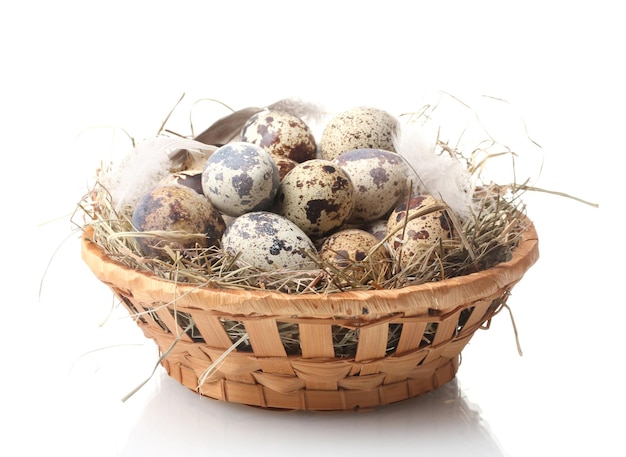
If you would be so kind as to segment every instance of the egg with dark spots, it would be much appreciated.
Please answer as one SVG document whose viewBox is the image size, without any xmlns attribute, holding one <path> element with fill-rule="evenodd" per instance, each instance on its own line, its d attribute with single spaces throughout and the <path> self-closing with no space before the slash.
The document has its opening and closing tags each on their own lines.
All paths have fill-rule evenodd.
<svg viewBox="0 0 626 457">
<path fill-rule="evenodd" d="M 322 133 L 319 144 L 321 158 L 328 160 L 333 160 L 343 153 L 352 149 L 373 148 L 396 152 L 394 144 L 399 128 L 399 123 L 397 119 L 386 111 L 375 107 L 361 106 L 339 113 L 328 122 Z"/>
<path fill-rule="evenodd" d="M 279 177 L 281 181 L 287 173 L 297 166 L 299 163 L 287 157 L 271 154 L 271 155 L 275 162 L 277 166 L 279 173 Z"/>
<path fill-rule="evenodd" d="M 298 163 L 314 159 L 317 153 L 317 143 L 310 127 L 300 118 L 290 113 L 276 110 L 266 110 L 253 115 L 243 126 L 240 137 L 242 141 L 258 145 L 272 154 L 286 157 Z"/>
<path fill-rule="evenodd" d="M 311 270 L 317 268 L 317 263 L 312 258 L 318 253 L 311 240 L 296 224 L 281 216 L 270 212 L 262 211 L 260 212 L 250 212 L 238 217 L 228 226 L 222 238 L 222 246 L 225 252 L 233 256 L 238 256 L 237 260 L 241 266 L 251 266 L 265 271 L 280 270 Z"/>
<path fill-rule="evenodd" d="M 366 148 L 347 151 L 338 156 L 333 162 L 340 166 L 350 177 L 355 190 L 355 200 L 354 209 L 349 221 L 354 223 L 371 222 L 387 215 L 395 206 L 399 199 L 403 197 L 406 191 L 409 168 L 401 156 L 397 153 L 379 149 Z"/>
<path fill-rule="evenodd" d="M 315 239 L 322 237 L 336 230 L 344 224 L 351 215 L 354 205 L 354 188 L 349 176 L 342 168 L 332 162 L 320 159 L 314 159 L 300 164 L 293 169 L 283 178 L 277 194 L 273 211 L 289 219 L 301 228 L 306 234 Z"/>
<path fill-rule="evenodd" d="M 157 187 L 140 198 L 133 210 L 131 222 L 135 230 L 139 232 L 149 232 L 144 235 L 136 238 L 140 249 L 146 256 L 156 256 L 162 258 L 170 258 L 164 248 L 179 249 L 187 249 L 213 246 L 218 244 L 226 228 L 224 221 L 220 213 L 204 196 L 185 186 L 175 185 L 165 185 Z"/>
<path fill-rule="evenodd" d="M 437 245 L 445 240 L 451 239 L 454 235 L 453 224 L 447 209 L 441 201 L 429 195 L 415 195 L 408 200 L 399 203 L 389 217 L 387 224 L 387 234 L 389 238 L 389 244 L 396 257 L 399 267 L 404 268 L 410 265 L 427 260 L 432 254 Z"/>
<path fill-rule="evenodd" d="M 320 259 L 334 268 L 338 270 L 355 281 L 362 283 L 367 280 L 372 279 L 378 282 L 382 281 L 390 270 L 390 256 L 385 245 L 380 243 L 379 239 L 372 234 L 360 229 L 344 229 L 328 236 L 319 251 Z"/>
<path fill-rule="evenodd" d="M 256 145 L 243 142 L 233 142 L 220 147 L 207 159 L 202 174 L 202 185 L 203 193 L 216 208 L 228 216 L 238 216 L 248 212 L 265 210 L 270 207 L 277 192 L 280 181 L 279 171 L 275 162 L 267 151 Z"/>
</svg>

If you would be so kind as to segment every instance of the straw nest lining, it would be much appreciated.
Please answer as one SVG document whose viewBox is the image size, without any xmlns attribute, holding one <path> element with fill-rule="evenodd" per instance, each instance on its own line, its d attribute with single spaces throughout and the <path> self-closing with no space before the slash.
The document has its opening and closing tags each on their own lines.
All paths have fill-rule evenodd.
<svg viewBox="0 0 626 457">
<path fill-rule="evenodd" d="M 371 256 L 340 269 L 323 261 L 314 253 L 309 253 L 319 268 L 308 271 L 264 271 L 243 265 L 238 259 L 222 251 L 219 247 L 174 249 L 169 242 L 159 258 L 144 256 L 137 241 L 141 237 L 160 237 L 165 234 L 154 232 L 138 233 L 131 223 L 133 207 L 115 202 L 108 188 L 111 183 L 112 167 L 108 166 L 98 170 L 95 184 L 79 203 L 77 212 L 84 215 L 78 226 L 93 228 L 93 240 L 112 258 L 132 268 L 153 273 L 160 278 L 218 288 L 274 290 L 291 294 L 312 293 L 329 293 L 347 290 L 393 289 L 440 280 L 484 270 L 509 259 L 527 224 L 524 204 L 521 197 L 526 186 L 515 183 L 503 186 L 492 183 L 483 183 L 480 176 L 490 159 L 499 156 L 510 156 L 514 169 L 516 153 L 506 146 L 498 144 L 485 130 L 486 137 L 467 150 L 454 145 L 437 135 L 428 165 L 434 165 L 437 156 L 457 163 L 471 179 L 473 189 L 460 189 L 472 198 L 471 202 L 464 198 L 462 219 L 441 197 L 436 205 L 426 208 L 412 218 L 443 210 L 449 218 L 454 234 L 452 238 L 424 245 L 420 255 L 414 257 L 408 265 L 397 255 L 384 265 L 371 262 Z M 221 144 L 236 140 L 245 122 L 262 108 L 243 108 L 218 120 L 194 138 L 214 150 Z M 318 118 L 323 115 L 320 107 L 297 100 L 284 99 L 265 108 L 289 112 L 303 119 Z M 416 168 L 416 158 L 410 157 L 416 144 L 411 143 L 405 152 L 398 150 L 412 173 L 406 199 L 414 192 L 424 193 L 422 174 L 431 172 Z M 429 123 L 432 115 L 440 107 L 436 104 L 424 106 L 415 112 L 400 115 L 407 122 L 397 129 Z M 183 168 L 193 154 L 184 149 L 170 154 L 170 171 Z M 390 245 L 393 234 L 389 234 L 369 252 L 374 253 L 382 245 Z M 172 110 L 159 130 L 159 137 L 164 137 L 165 126 Z M 179 235 L 170 231 L 166 235 L 171 241 Z M 404 225 L 395 230 L 402 231 L 411 218 L 404 218 Z M 403 139 L 396 139 L 396 147 L 401 149 Z M 181 233 L 181 241 L 191 235 Z M 424 165 L 423 159 L 418 159 L 419 165 Z M 441 175 L 445 170 L 435 169 Z"/>
<path fill-rule="evenodd" d="M 342 269 L 323 261 L 313 252 L 309 253 L 320 268 L 306 271 L 278 270 L 270 271 L 239 265 L 236 256 L 230 255 L 217 247 L 175 250 L 168 246 L 164 247 L 165 257 L 144 257 L 137 243 L 137 237 L 160 237 L 158 232 L 138 232 L 134 230 L 131 221 L 132 208 L 128 207 L 119 212 L 114 209 L 106 188 L 99 184 L 79 203 L 79 208 L 86 216 L 86 221 L 82 228 L 89 227 L 93 229 L 92 239 L 112 258 L 131 268 L 152 273 L 163 279 L 217 288 L 261 290 L 273 290 L 290 294 L 327 293 L 351 290 L 368 290 L 393 289 L 445 279 L 484 270 L 509 259 L 528 223 L 519 190 L 493 185 L 476 189 L 475 209 L 469 218 L 461 221 L 449 211 L 456 236 L 450 239 L 442 239 L 427 246 L 422 253 L 402 268 L 397 268 L 399 258 L 378 265 L 369 260 L 369 256 L 360 262 L 353 261 Z M 416 217 L 447 208 L 442 202 L 405 219 L 405 223 Z M 391 233 L 370 251 L 373 252 L 388 241 Z M 361 281 L 355 281 L 352 270 L 364 271 L 368 273 L 356 275 Z M 172 232 L 167 232 L 169 240 L 177 235 Z M 184 238 L 190 234 L 180 234 Z"/>
</svg>

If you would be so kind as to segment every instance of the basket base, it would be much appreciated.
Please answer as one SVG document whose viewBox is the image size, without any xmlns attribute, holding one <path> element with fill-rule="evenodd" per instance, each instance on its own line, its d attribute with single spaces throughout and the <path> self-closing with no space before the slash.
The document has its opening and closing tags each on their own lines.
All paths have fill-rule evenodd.
<svg viewBox="0 0 626 457">
<path fill-rule="evenodd" d="M 289 391 L 278 391 L 258 383 L 253 384 L 223 379 L 213 382 L 208 382 L 198 388 L 198 379 L 194 371 L 180 364 L 164 361 L 163 365 L 169 376 L 199 395 L 217 400 L 276 410 L 344 411 L 378 407 L 414 398 L 432 391 L 453 380 L 458 370 L 460 356 L 443 361 L 439 358 L 437 367 L 423 365 L 422 370 L 415 370 L 410 378 L 404 380 L 367 389 L 355 389 L 341 388 L 334 390 L 327 390 L 300 388 Z"/>
</svg>

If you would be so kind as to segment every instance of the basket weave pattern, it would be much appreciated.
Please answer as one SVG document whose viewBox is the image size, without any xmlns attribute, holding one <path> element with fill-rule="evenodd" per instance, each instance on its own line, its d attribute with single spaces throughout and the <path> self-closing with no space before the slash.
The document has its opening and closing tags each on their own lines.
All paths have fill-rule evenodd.
<svg viewBox="0 0 626 457">
<path fill-rule="evenodd" d="M 530 222 L 511 260 L 481 272 L 431 283 L 394 290 L 342 292 L 324 295 L 309 294 L 291 295 L 268 291 L 214 289 L 166 281 L 124 266 L 107 257 L 100 247 L 90 240 L 90 231 L 86 230 L 82 242 L 82 256 L 98 279 L 110 287 L 134 318 L 146 337 L 154 340 L 162 353 L 168 353 L 161 363 L 169 375 L 194 392 L 215 399 L 267 408 L 303 410 L 347 410 L 384 405 L 415 397 L 435 389 L 456 377 L 462 350 L 477 330 L 485 325 L 506 301 L 512 289 L 538 258 L 538 239 L 534 227 Z M 249 345 L 230 352 L 212 375 L 199 386 L 202 374 L 236 342 L 226 329 L 225 322 L 241 324 L 248 336 Z M 332 338 L 338 329 L 358 330 L 358 340 L 354 354 L 339 354 Z M 298 352 L 287 346 L 278 329 L 286 324 L 296 329 Z M 398 336 L 390 345 L 390 332 Z"/>
</svg>

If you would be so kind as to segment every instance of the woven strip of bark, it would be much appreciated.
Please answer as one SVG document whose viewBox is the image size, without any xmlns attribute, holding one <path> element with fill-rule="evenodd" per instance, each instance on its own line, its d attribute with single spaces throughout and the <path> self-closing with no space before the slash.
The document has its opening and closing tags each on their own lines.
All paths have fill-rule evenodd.
<svg viewBox="0 0 626 457">
<path fill-rule="evenodd" d="M 268 291 L 249 291 L 203 288 L 187 284 L 175 284 L 126 267 L 108 258 L 99 246 L 90 241 L 87 230 L 82 241 L 82 256 L 97 278 L 109 286 L 136 320 L 146 337 L 154 340 L 162 353 L 169 352 L 162 364 L 170 376 L 198 394 L 219 400 L 277 409 L 346 410 L 384 405 L 415 397 L 435 389 L 453 379 L 457 373 L 461 351 L 476 331 L 492 318 L 506 302 L 511 290 L 538 258 L 538 239 L 533 225 L 529 224 L 511 260 L 485 271 L 432 283 L 395 290 L 346 292 L 323 295 L 291 295 Z M 226 322 L 237 322 L 244 327 L 249 340 L 247 347 L 233 350 L 203 383 L 203 373 L 235 343 L 225 327 Z M 334 345 L 333 333 L 337 328 L 358 329 L 358 340 L 354 354 L 341 354 Z M 284 340 L 279 329 L 287 324 L 298 330 L 297 354 Z M 400 335 L 390 348 L 389 337 L 392 330 Z"/>
</svg>

